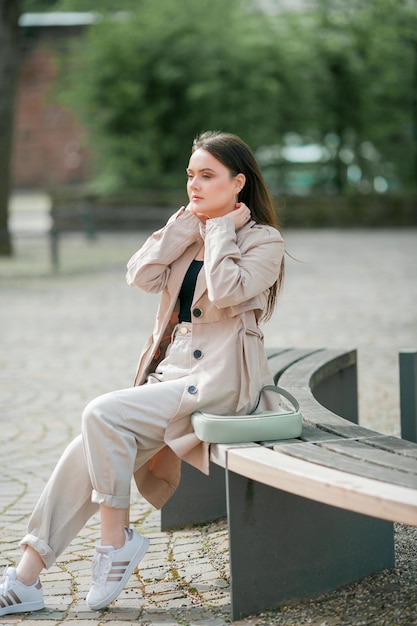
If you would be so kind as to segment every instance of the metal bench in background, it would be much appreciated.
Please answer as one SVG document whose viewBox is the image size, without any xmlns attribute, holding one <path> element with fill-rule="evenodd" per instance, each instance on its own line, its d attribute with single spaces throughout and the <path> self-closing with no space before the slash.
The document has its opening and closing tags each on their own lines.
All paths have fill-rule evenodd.
<svg viewBox="0 0 417 626">
<path fill-rule="evenodd" d="M 93 198 L 83 197 L 79 198 L 67 197 L 53 198 L 50 214 L 51 220 L 51 227 L 49 233 L 51 263 L 54 270 L 58 272 L 60 263 L 60 241 L 63 236 L 69 233 L 83 233 L 87 240 L 94 240 L 98 233 L 104 232 L 111 233 L 146 231 L 151 232 L 164 224 L 175 209 L 166 206 L 140 205 L 136 203 L 103 201 L 99 202 Z"/>
</svg>

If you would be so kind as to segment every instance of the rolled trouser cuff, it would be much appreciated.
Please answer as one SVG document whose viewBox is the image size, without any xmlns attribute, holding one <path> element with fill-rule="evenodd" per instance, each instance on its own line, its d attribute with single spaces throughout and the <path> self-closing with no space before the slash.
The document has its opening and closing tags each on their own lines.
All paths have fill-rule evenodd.
<svg viewBox="0 0 417 626">
<path fill-rule="evenodd" d="M 91 498 L 92 502 L 100 505 L 104 505 L 111 508 L 124 509 L 129 508 L 130 504 L 130 494 L 123 496 L 116 496 L 112 495 L 104 494 L 93 489 Z"/>
<path fill-rule="evenodd" d="M 43 540 L 31 534 L 27 534 L 20 542 L 19 545 L 24 549 L 29 546 L 38 553 L 44 564 L 46 569 L 48 569 L 54 564 L 56 560 L 56 556 L 54 552 L 48 544 Z"/>
</svg>

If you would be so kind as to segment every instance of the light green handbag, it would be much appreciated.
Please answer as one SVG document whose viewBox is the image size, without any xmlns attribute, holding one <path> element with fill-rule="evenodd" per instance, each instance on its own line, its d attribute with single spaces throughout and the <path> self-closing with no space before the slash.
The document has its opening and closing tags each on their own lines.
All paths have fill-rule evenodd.
<svg viewBox="0 0 417 626">
<path fill-rule="evenodd" d="M 203 411 L 196 411 L 191 415 L 191 420 L 195 433 L 200 440 L 211 443 L 238 443 L 279 440 L 296 438 L 300 436 L 302 431 L 302 415 L 300 411 L 298 401 L 287 391 L 275 385 L 267 385 L 261 389 L 255 408 L 250 414 L 242 415 L 218 415 L 207 413 Z M 293 407 L 288 410 L 281 406 L 276 410 L 269 410 L 257 413 L 256 410 L 259 405 L 262 394 L 266 391 L 271 391 L 279 394 L 287 399 Z"/>
</svg>

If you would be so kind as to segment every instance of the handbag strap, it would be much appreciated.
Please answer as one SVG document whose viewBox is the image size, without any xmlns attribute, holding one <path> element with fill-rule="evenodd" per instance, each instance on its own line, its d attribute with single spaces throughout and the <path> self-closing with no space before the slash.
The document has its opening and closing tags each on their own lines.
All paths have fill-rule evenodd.
<svg viewBox="0 0 417 626">
<path fill-rule="evenodd" d="M 278 386 L 274 385 L 265 385 L 261 390 L 259 394 L 257 402 L 255 408 L 251 412 L 251 414 L 255 413 L 255 412 L 259 405 L 261 398 L 262 393 L 266 391 L 271 391 L 279 394 L 285 397 L 293 406 L 295 412 L 299 412 L 299 404 L 295 397 L 288 391 Z"/>
</svg>

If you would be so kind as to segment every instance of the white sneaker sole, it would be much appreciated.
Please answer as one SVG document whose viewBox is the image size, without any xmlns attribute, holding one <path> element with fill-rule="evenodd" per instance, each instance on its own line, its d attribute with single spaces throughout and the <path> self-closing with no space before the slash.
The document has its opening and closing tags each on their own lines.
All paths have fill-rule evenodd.
<svg viewBox="0 0 417 626">
<path fill-rule="evenodd" d="M 137 550 L 134 554 L 121 579 L 110 593 L 105 597 L 100 600 L 100 602 L 90 603 L 87 599 L 87 604 L 91 610 L 99 610 L 108 606 L 111 602 L 117 598 L 125 586 L 132 573 L 137 567 L 139 563 L 146 553 L 149 547 L 149 539 L 145 537 L 142 537 L 143 540 Z"/>
<path fill-rule="evenodd" d="M 41 601 L 27 602 L 19 602 L 19 603 L 0 608 L 0 617 L 5 615 L 30 612 L 40 610 L 45 608 L 44 601 L 40 600 Z"/>
</svg>

